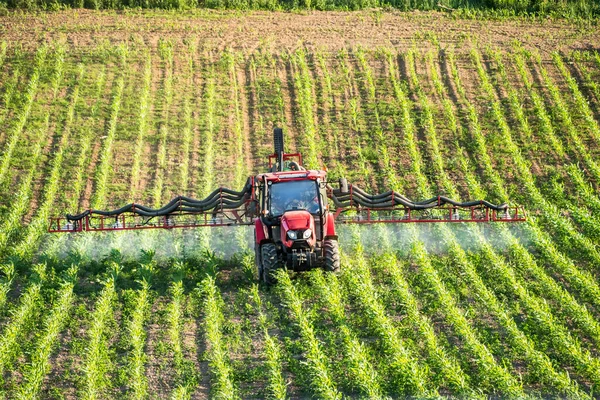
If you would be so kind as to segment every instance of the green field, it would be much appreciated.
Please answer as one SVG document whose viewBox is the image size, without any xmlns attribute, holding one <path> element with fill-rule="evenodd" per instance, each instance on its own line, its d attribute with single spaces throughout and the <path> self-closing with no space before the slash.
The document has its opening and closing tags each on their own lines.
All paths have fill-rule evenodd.
<svg viewBox="0 0 600 400">
<path fill-rule="evenodd" d="M 600 34 L 592 23 L 543 20 L 461 20 L 438 13 L 361 12 L 293 13 L 202 11 L 189 14 L 73 11 L 44 14 L 10 14 L 0 18 L 0 356 L 0 392 L 3 398 L 258 398 L 539 397 L 598 398 L 600 384 Z M 341 226 L 342 270 L 338 275 L 321 273 L 280 274 L 278 284 L 269 289 L 257 283 L 251 229 L 227 228 L 114 234 L 46 235 L 48 218 L 91 208 L 114 208 L 132 201 L 158 207 L 180 193 L 201 199 L 221 184 L 239 190 L 248 176 L 265 170 L 273 126 L 283 126 L 289 151 L 301 151 L 308 168 L 328 168 L 330 181 L 343 177 L 374 193 L 392 189 L 417 200 L 439 194 L 462 200 L 479 199 L 525 206 L 528 222 L 518 224 Z"/>
</svg>

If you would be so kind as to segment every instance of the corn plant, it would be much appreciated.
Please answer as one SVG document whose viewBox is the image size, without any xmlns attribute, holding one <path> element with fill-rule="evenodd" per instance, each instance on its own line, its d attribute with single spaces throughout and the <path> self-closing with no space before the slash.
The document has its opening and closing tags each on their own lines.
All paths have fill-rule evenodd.
<svg viewBox="0 0 600 400">
<path fill-rule="evenodd" d="M 235 172 L 233 183 L 236 188 L 244 186 L 248 174 L 244 154 L 244 149 L 247 143 L 246 137 L 243 132 L 243 124 L 240 94 L 240 89 L 238 81 L 238 76 L 236 62 L 236 53 L 229 49 L 222 55 L 226 64 L 228 72 L 228 80 L 231 87 L 231 95 L 232 105 L 234 109 L 233 124 L 234 143 L 235 143 L 234 153 L 236 161 Z"/>
<path fill-rule="evenodd" d="M 373 133 L 375 148 L 379 156 L 382 170 L 387 182 L 387 187 L 398 188 L 400 184 L 397 180 L 397 177 L 391 163 L 390 156 L 388 153 L 387 139 L 384 134 L 384 128 L 381 120 L 379 107 L 377 101 L 377 96 L 372 69 L 368 62 L 366 52 L 360 48 L 355 53 L 358 60 L 363 78 L 364 85 L 368 95 L 366 103 L 371 112 L 375 118 Z"/>
<path fill-rule="evenodd" d="M 273 122 L 276 126 L 287 127 L 288 123 L 285 113 L 285 105 L 282 79 L 277 72 L 282 68 L 281 63 L 286 61 L 285 54 L 280 58 L 268 53 L 264 55 L 272 80 L 267 84 L 266 89 L 273 92 L 272 105 L 271 107 L 274 108 Z M 265 91 L 265 95 L 267 95 L 268 91 Z"/>
<path fill-rule="evenodd" d="M 110 367 L 111 363 L 107 353 L 108 349 L 108 339 L 111 335 L 108 331 L 110 322 L 114 317 L 114 305 L 116 298 L 115 283 L 116 273 L 104 283 L 104 287 L 95 306 L 95 310 L 92 315 L 91 325 L 88 331 L 88 343 L 85 356 L 83 369 L 84 373 L 84 385 L 81 397 L 89 400 L 101 398 L 103 394 L 103 390 L 108 383 L 106 375 Z M 113 266 L 115 272 L 118 271 L 118 264 Z"/>
<path fill-rule="evenodd" d="M 470 132 L 473 140 L 473 144 L 481 165 L 485 172 L 486 178 L 490 180 L 495 195 L 500 201 L 505 201 L 509 198 L 504 185 L 500 177 L 493 168 L 493 163 L 487 151 L 487 142 L 479 121 L 479 118 L 476 109 L 467 96 L 461 81 L 460 74 L 456 64 L 455 56 L 453 51 L 447 51 L 447 60 L 450 72 L 461 101 L 466 110 Z"/>
<path fill-rule="evenodd" d="M 543 139 L 549 141 L 551 145 L 558 157 L 564 157 L 566 153 L 561 140 L 556 136 L 549 113 L 542 97 L 535 89 L 530 78 L 525 61 L 522 55 L 516 52 L 511 60 L 517 66 L 519 75 L 526 88 L 530 98 L 533 103 L 535 113 L 538 120 Z M 497 65 L 500 65 L 498 56 L 496 58 Z"/>
<path fill-rule="evenodd" d="M 559 212 L 557 206 L 547 201 L 545 197 L 536 188 L 534 179 L 529 166 L 513 141 L 511 137 L 510 129 L 504 117 L 499 113 L 494 112 L 496 119 L 501 128 L 503 135 L 503 139 L 508 149 L 517 168 L 519 180 L 527 190 L 529 194 L 534 200 L 534 202 L 544 210 L 547 217 L 548 224 L 552 224 L 553 228 L 560 232 L 559 239 L 567 240 L 571 243 L 570 246 L 574 243 L 586 254 L 593 260 L 600 260 L 600 255 L 590 239 L 579 233 L 575 227 L 567 220 L 552 221 L 554 215 Z M 475 57 L 475 61 L 479 72 L 489 96 L 493 96 L 493 91 L 479 60 Z M 567 202 L 563 201 L 566 206 L 575 210 L 574 214 L 580 221 L 588 218 L 577 207 L 573 207 Z M 522 76 L 524 74 L 523 65 L 520 68 Z M 476 51 L 471 54 L 476 57 Z M 495 105 L 499 102 L 494 101 Z M 498 105 L 493 108 L 499 108 Z"/>
<path fill-rule="evenodd" d="M 600 286 L 597 281 L 591 273 L 582 269 L 570 259 L 560 252 L 553 241 L 553 237 L 534 222 L 533 217 L 527 227 L 532 238 L 534 246 L 549 263 L 551 269 L 558 272 L 568 283 L 572 287 L 587 301 L 593 305 L 600 310 Z"/>
<path fill-rule="evenodd" d="M 134 302 L 135 306 L 128 324 L 128 340 L 130 348 L 129 360 L 127 366 L 130 379 L 129 383 L 130 389 L 130 397 L 136 399 L 144 399 L 148 397 L 148 385 L 147 378 L 145 374 L 146 354 L 145 350 L 146 344 L 146 335 L 145 326 L 149 313 L 150 306 L 149 299 L 150 284 L 144 279 L 140 282 L 141 287 L 136 293 Z"/>
<path fill-rule="evenodd" d="M 577 52 L 573 52 L 573 62 L 577 67 L 583 76 L 585 84 L 595 96 L 597 101 L 600 101 L 600 85 L 594 78 L 586 62 L 589 61 L 598 54 L 594 52 Z"/>
<path fill-rule="evenodd" d="M 379 268 L 383 270 L 389 276 L 390 288 L 396 299 L 403 305 L 403 309 L 411 326 L 418 332 L 419 338 L 424 342 L 428 357 L 428 362 L 447 384 L 457 393 L 474 396 L 475 394 L 469 383 L 469 378 L 456 359 L 447 353 L 438 339 L 432 323 L 428 317 L 422 314 L 419 308 L 417 300 L 411 291 L 410 286 L 404 275 L 403 268 L 400 260 L 394 255 L 390 253 L 386 253 L 376 259 Z"/>
<path fill-rule="evenodd" d="M 388 76 L 393 88 L 395 100 L 399 110 L 398 120 L 404 134 L 404 144 L 411 159 L 411 167 L 416 179 L 418 196 L 423 196 L 422 188 L 427 186 L 426 180 L 422 172 L 425 167 L 417 146 L 417 141 L 416 136 L 417 132 L 417 128 L 411 112 L 412 105 L 408 96 L 405 82 L 401 83 L 398 78 L 399 74 L 397 64 L 394 60 L 395 56 L 390 52 L 386 56 L 388 71 Z M 406 62 L 410 62 L 413 53 L 409 53 L 405 55 L 407 59 Z"/>
<path fill-rule="evenodd" d="M 172 301 L 169 307 L 169 327 L 168 334 L 172 344 L 175 362 L 180 363 L 183 359 L 181 335 L 182 315 L 182 309 L 184 298 L 184 289 L 181 280 L 176 280 L 171 286 L 170 290 L 172 294 Z"/>
<path fill-rule="evenodd" d="M 594 116 L 593 112 L 588 101 L 579 88 L 579 85 L 573 77 L 565 65 L 560 54 L 557 52 L 552 52 L 552 58 L 554 63 L 561 73 L 561 74 L 566 81 L 575 101 L 578 111 L 584 118 L 587 129 L 591 136 L 596 142 L 598 144 L 600 144 L 600 127 Z"/>
<path fill-rule="evenodd" d="M 302 344 L 305 351 L 306 363 L 309 370 L 311 389 L 319 398 L 328 399 L 341 399 L 341 394 L 337 389 L 330 370 L 326 356 L 321 347 L 321 344 L 317 337 L 312 323 L 308 318 L 301 299 L 291 281 L 287 271 L 283 270 L 277 270 L 277 280 L 282 302 L 291 314 L 302 338 Z"/>
<path fill-rule="evenodd" d="M 566 167 L 566 171 L 575 187 L 578 198 L 590 208 L 595 213 L 600 214 L 600 197 L 591 184 L 586 179 L 580 168 L 576 165 L 571 164 Z"/>
<path fill-rule="evenodd" d="M 251 91 L 250 96 L 255 104 L 257 104 L 257 112 L 254 116 L 254 123 L 250 128 L 253 133 L 260 132 L 265 132 L 266 128 L 264 122 L 263 109 L 265 108 L 263 105 L 265 101 L 265 94 L 260 81 L 264 79 L 265 75 L 263 74 L 259 74 L 258 58 L 254 55 L 249 59 L 249 68 L 252 78 Z M 259 135 L 261 145 L 268 146 L 263 140 L 262 135 Z"/>
<path fill-rule="evenodd" d="M 20 298 L 19 306 L 12 311 L 12 317 L 4 328 L 0 337 L 0 376 L 4 376 L 5 371 L 9 370 L 14 362 L 21 353 L 23 338 L 34 323 L 42 305 L 41 290 L 45 280 L 45 265 L 44 264 L 34 266 L 33 270 L 38 272 L 32 278 L 32 282 L 25 290 Z"/>
<path fill-rule="evenodd" d="M 173 71 L 174 67 L 173 52 L 173 46 L 171 42 L 162 40 L 159 44 L 159 49 L 164 65 L 163 92 L 163 99 L 161 120 L 158 126 L 159 141 L 157 157 L 157 164 L 155 172 L 155 182 L 153 190 L 153 202 L 155 207 L 161 207 L 162 203 L 164 180 L 164 176 L 167 166 L 167 142 L 169 135 L 169 124 L 171 112 L 171 107 L 173 100 Z"/>
<path fill-rule="evenodd" d="M 389 368 L 389 379 L 394 392 L 422 395 L 436 392 L 436 390 L 429 387 L 427 380 L 427 372 L 417 361 L 415 355 L 411 352 L 402 339 L 393 321 L 387 313 L 384 306 L 378 296 L 363 255 L 361 246 L 357 244 L 353 258 L 356 262 L 347 264 L 352 267 L 348 274 L 343 275 L 345 287 L 351 297 L 355 298 L 361 311 L 370 323 L 369 327 L 379 339 L 387 357 Z"/>
<path fill-rule="evenodd" d="M 524 158 L 519 148 L 514 142 L 512 138 L 511 130 L 505 117 L 500 103 L 495 94 L 495 89 L 491 83 L 487 73 L 483 67 L 480 54 L 476 49 L 471 49 L 470 55 L 476 68 L 488 101 L 491 105 L 491 111 L 495 122 L 498 126 L 504 144 L 510 154 L 524 185 L 531 195 L 538 199 L 542 198 L 537 189 L 531 171 L 531 166 Z M 482 146 L 481 151 L 485 152 L 485 146 Z"/>
<path fill-rule="evenodd" d="M 530 170 L 511 138 L 510 129 L 499 108 L 497 100 L 495 100 L 494 91 L 484 70 L 477 52 L 473 50 L 471 55 L 483 84 L 482 86 L 487 93 L 492 104 L 493 113 L 503 135 L 504 141 L 508 148 L 517 167 L 522 182 L 528 190 L 530 194 L 537 202 L 542 204 L 546 210 L 551 209 L 551 207 L 537 190 L 534 183 Z M 513 239 L 513 250 L 518 252 L 524 259 L 531 260 L 529 254 L 517 241 Z M 586 327 L 589 333 L 591 327 L 593 335 L 594 327 L 589 325 L 589 319 Z M 571 309 L 577 306 L 571 302 Z M 550 280 L 545 283 L 550 284 L 554 280 Z M 499 257 L 494 254 L 495 260 Z"/>
<path fill-rule="evenodd" d="M 45 377 L 49 372 L 52 366 L 50 362 L 50 357 L 58 342 L 59 336 L 68 320 L 75 296 L 73 291 L 78 271 L 78 266 L 72 265 L 67 272 L 67 277 L 62 283 L 53 307 L 46 316 L 44 322 L 44 329 L 31 356 L 31 362 L 27 365 L 23 374 L 23 380 L 14 398 L 21 400 L 37 398 L 42 387 Z"/>
<path fill-rule="evenodd" d="M 557 211 L 556 204 L 550 204 L 542 195 L 535 186 L 535 182 L 529 165 L 524 159 L 518 148 L 512 139 L 510 129 L 506 120 L 502 114 L 499 103 L 495 98 L 494 91 L 482 66 L 478 52 L 474 50 L 471 53 L 485 90 L 489 97 L 492 104 L 493 113 L 503 135 L 503 140 L 512 156 L 513 161 L 517 167 L 518 175 L 519 179 L 536 203 L 542 206 L 548 215 L 554 215 Z M 585 231 L 590 238 L 598 235 L 595 221 L 587 216 L 584 211 L 577 207 L 573 207 L 563 196 L 564 191 L 559 188 L 559 193 L 555 193 L 555 197 L 557 204 L 561 204 L 566 208 L 572 209 L 572 214 L 575 220 L 583 226 Z M 497 53 L 495 59 L 503 78 L 504 85 L 510 94 L 512 108 L 520 121 L 520 125 L 525 132 L 530 132 L 530 129 L 522 114 L 523 107 L 518 99 L 514 89 L 509 85 L 501 58 Z M 591 251 L 593 250 L 587 240 L 576 233 L 575 229 L 566 223 L 560 223 L 562 229 L 569 234 L 575 235 L 577 241 L 582 243 L 583 246 Z M 524 73 L 521 66 L 521 73 Z M 547 127 L 552 130 L 551 126 Z"/>
<path fill-rule="evenodd" d="M 173 351 L 174 364 L 177 376 L 177 385 L 171 395 L 171 399 L 190 399 L 198 380 L 197 374 L 193 366 L 185 357 L 183 353 L 183 344 L 182 331 L 184 323 L 184 309 L 186 298 L 182 282 L 180 275 L 182 271 L 183 265 L 179 263 L 175 266 L 177 275 L 174 279 L 170 287 L 170 291 L 172 300 L 168 307 L 168 335 Z"/>
<path fill-rule="evenodd" d="M 306 58 L 306 53 L 304 49 L 300 47 L 295 53 L 290 55 L 291 64 L 294 70 L 294 85 L 297 96 L 299 120 L 302 130 L 302 147 L 305 158 L 304 162 L 307 168 L 318 168 L 319 164 L 317 148 L 319 148 L 317 130 L 315 124 L 314 107 L 313 103 L 314 99 L 313 89 L 314 83 L 311 77 Z"/>
<path fill-rule="evenodd" d="M 202 308 L 204 315 L 203 327 L 208 349 L 208 359 L 211 370 L 212 395 L 216 398 L 233 399 L 239 397 L 232 378 L 232 371 L 229 358 L 227 352 L 227 347 L 223 337 L 222 327 L 224 320 L 222 309 L 222 301 L 214 277 L 207 276 L 201 283 L 198 291 L 202 299 Z"/>
<path fill-rule="evenodd" d="M 523 396 L 523 390 L 520 384 L 507 368 L 497 363 L 489 349 L 479 340 L 475 331 L 471 326 L 461 310 L 433 267 L 422 243 L 414 241 L 412 255 L 418 265 L 423 285 L 434 294 L 440 304 L 440 308 L 444 310 L 445 317 L 448 322 L 462 338 L 466 347 L 473 356 L 480 370 L 480 378 L 492 387 L 496 387 L 506 395 L 515 396 Z"/>
<path fill-rule="evenodd" d="M 2 67 L 5 61 L 6 57 L 7 50 L 8 46 L 6 41 L 2 41 L 0 44 L 0 68 Z"/>
<path fill-rule="evenodd" d="M 16 122 L 12 126 L 0 160 L 0 188 L 4 185 L 6 181 L 14 151 L 22 135 L 24 129 L 29 117 L 38 90 L 41 73 L 48 51 L 47 46 L 43 45 L 38 48 L 35 56 L 34 67 L 25 92 L 22 106 L 15 117 Z"/>
<path fill-rule="evenodd" d="M 494 309 L 511 333 L 511 338 L 522 353 L 525 353 L 528 361 L 535 367 L 542 368 L 543 366 L 544 373 L 540 375 L 547 377 L 548 380 L 558 388 L 562 390 L 566 393 L 571 393 L 582 394 L 578 391 L 577 387 L 566 375 L 558 373 L 551 367 L 551 364 L 547 357 L 536 351 L 533 345 L 519 330 L 512 320 L 504 314 L 503 310 L 497 303 L 494 297 L 488 293 L 484 292 L 482 292 L 487 295 L 488 303 L 494 306 Z M 454 240 L 450 231 L 442 227 L 446 240 Z M 461 248 L 455 245 L 453 250 L 459 253 L 458 255 L 464 257 L 464 253 Z M 464 90 L 459 85 L 458 89 L 459 93 L 464 93 Z M 481 192 L 481 188 L 478 184 L 474 189 Z M 518 244 L 519 252 L 525 250 Z M 478 285 L 483 291 L 486 286 Z M 471 267 L 467 263 L 466 267 L 472 271 Z"/>
<path fill-rule="evenodd" d="M 73 189 L 70 197 L 67 202 L 67 210 L 77 210 L 85 181 L 87 179 L 86 172 L 86 167 L 90 161 L 89 155 L 92 150 L 92 141 L 94 137 L 94 130 L 89 124 L 96 120 L 99 109 L 101 109 L 102 94 L 106 83 L 106 72 L 104 68 L 101 68 L 94 80 L 94 88 L 92 105 L 90 109 L 90 117 L 87 124 L 83 127 L 80 142 L 80 148 L 77 157 L 78 162 L 76 167 L 75 174 L 72 179 L 71 184 Z"/>
<path fill-rule="evenodd" d="M 182 193 L 188 193 L 189 183 L 189 175 L 190 153 L 194 134 L 193 130 L 194 126 L 194 120 L 192 112 L 193 97 L 196 96 L 192 90 L 192 95 L 185 95 L 183 102 L 183 116 L 184 120 L 183 135 L 183 151 L 182 149 L 183 159 L 180 171 L 181 175 L 181 187 Z M 187 50 L 191 52 L 186 59 L 187 65 L 186 71 L 187 77 L 187 83 L 189 87 L 194 87 L 194 78 L 195 62 L 192 54 L 196 51 L 194 46 Z"/>
<path fill-rule="evenodd" d="M 367 159 L 365 158 L 364 151 L 362 144 L 365 140 L 361 137 L 365 129 L 362 122 L 365 120 L 362 110 L 357 101 L 358 97 L 355 92 L 353 75 L 348 62 L 349 53 L 344 49 L 337 54 L 336 58 L 340 71 L 340 79 L 345 97 L 344 102 L 349 105 L 345 107 L 344 114 L 348 120 L 348 124 L 355 132 L 356 139 L 352 143 L 348 143 L 347 147 L 355 159 L 356 167 L 360 176 L 368 176 L 370 172 Z M 353 155 L 356 151 L 356 156 Z"/>
<path fill-rule="evenodd" d="M 600 181 L 600 168 L 588 151 L 579 134 L 578 130 L 575 125 L 568 107 L 560 90 L 557 86 L 554 81 L 549 75 L 542 63 L 539 54 L 534 54 L 533 56 L 541 74 L 543 82 L 550 94 L 553 104 L 552 109 L 553 109 L 571 141 L 571 147 L 575 149 L 590 172 L 596 180 Z"/>
<path fill-rule="evenodd" d="M 556 221 L 553 217 L 558 211 L 556 206 L 546 201 L 536 188 L 528 163 L 524 159 L 518 148 L 512 139 L 510 129 L 503 115 L 498 102 L 494 97 L 493 90 L 479 59 L 478 52 L 474 51 L 470 53 L 475 63 L 484 87 L 492 104 L 493 115 L 499 125 L 503 140 L 517 168 L 519 180 L 527 190 L 537 204 L 542 207 L 545 213 L 549 217 L 548 222 L 552 224 L 553 228 L 558 230 L 561 234 L 558 238 L 569 238 L 569 242 L 573 242 L 593 260 L 600 260 L 600 255 L 591 241 L 576 230 L 576 229 L 569 221 L 562 219 Z M 491 165 L 488 165 L 489 173 L 499 193 L 502 193 L 502 198 L 506 198 L 507 194 L 503 187 L 500 176 L 494 171 Z M 485 140 L 481 134 L 477 134 L 477 149 L 482 159 L 489 159 L 486 147 Z M 461 82 L 455 79 L 457 87 Z"/>
<path fill-rule="evenodd" d="M 436 94 L 442 99 L 445 117 L 450 131 L 456 136 L 460 136 L 460 128 L 458 119 L 456 115 L 456 112 L 451 100 L 447 96 L 445 87 L 441 79 L 440 73 L 435 65 L 435 58 L 440 58 L 440 54 L 438 50 L 428 52 L 427 59 L 427 64 L 428 72 L 434 87 Z"/>
<path fill-rule="evenodd" d="M 78 100 L 79 92 L 79 83 L 83 78 L 85 69 L 80 65 L 71 97 L 61 138 L 58 148 L 54 154 L 51 164 L 52 167 L 46 184 L 44 190 L 42 205 L 40 207 L 32 222 L 27 227 L 24 240 L 19 243 L 14 252 L 26 258 L 34 250 L 39 239 L 44 233 L 50 213 L 54 211 L 54 204 L 56 196 L 59 190 L 60 181 L 63 171 L 63 162 L 65 158 L 65 154 L 68 150 L 74 116 L 74 108 Z"/>
<path fill-rule="evenodd" d="M 578 341 L 574 340 L 567 328 L 554 317 L 547 303 L 537 299 L 531 294 L 518 282 L 512 269 L 497 255 L 493 251 L 488 243 L 482 243 L 482 254 L 488 262 L 483 265 L 488 268 L 484 272 L 490 276 L 496 284 L 500 283 L 514 294 L 533 317 L 538 328 L 546 334 L 557 351 L 572 363 L 578 371 L 592 382 L 594 386 L 599 385 L 600 371 L 600 361 L 582 348 Z"/>
<path fill-rule="evenodd" d="M 355 388 L 363 395 L 369 398 L 383 398 L 383 393 L 381 383 L 381 378 L 370 361 L 366 347 L 356 336 L 352 331 L 348 324 L 347 318 L 345 314 L 344 301 L 340 284 L 336 276 L 332 275 L 326 277 L 319 271 L 315 275 L 314 273 L 312 282 L 315 286 L 318 294 L 320 303 L 327 308 L 332 319 L 335 325 L 335 329 L 339 334 L 341 340 L 344 358 L 344 367 L 349 374 L 350 384 Z"/>
<path fill-rule="evenodd" d="M 53 73 L 51 77 L 51 86 L 53 95 L 53 99 L 55 99 L 57 95 L 60 83 L 62 80 L 64 73 L 64 68 L 66 51 L 63 45 L 58 45 L 54 52 L 54 60 Z"/>
<path fill-rule="evenodd" d="M 111 163 L 112 159 L 113 144 L 115 139 L 119 113 L 121 105 L 122 97 L 124 86 L 124 77 L 118 77 L 114 85 L 114 92 L 110 108 L 110 112 L 106 134 L 101 152 L 100 157 L 95 176 L 95 186 L 94 197 L 92 203 L 92 208 L 101 209 L 105 206 L 105 200 L 110 173 L 112 169 Z"/>
<path fill-rule="evenodd" d="M 568 210 L 570 218 L 571 218 L 581 234 L 593 242 L 600 240 L 600 219 L 589 210 L 586 203 L 580 204 L 575 204 L 566 197 L 567 189 L 564 184 L 564 183 L 557 180 L 552 180 L 546 192 L 549 200 L 551 199 L 554 205 L 564 210 Z M 578 196 L 576 200 L 580 199 Z"/>
<path fill-rule="evenodd" d="M 507 235 L 505 230 L 503 239 L 510 245 L 509 249 L 514 260 L 511 264 L 513 265 L 515 269 L 527 272 L 535 284 L 540 286 L 540 292 L 543 293 L 545 298 L 549 298 L 554 300 L 554 304 L 557 304 L 573 322 L 576 325 L 592 339 L 596 345 L 600 344 L 600 324 L 595 319 L 592 313 L 584 306 L 578 303 L 576 299 L 567 290 L 548 275 L 543 267 L 540 266 L 532 255 L 524 249 L 514 237 Z"/>
<path fill-rule="evenodd" d="M 485 191 L 480 186 L 474 171 L 469 161 L 465 156 L 465 150 L 459 143 L 458 138 L 463 137 L 463 128 L 457 116 L 457 111 L 453 103 L 448 97 L 445 86 L 442 82 L 440 74 L 434 63 L 435 56 L 440 54 L 432 51 L 428 53 L 427 62 L 427 68 L 436 93 L 442 100 L 445 118 L 449 126 L 449 128 L 456 138 L 455 143 L 457 160 L 457 164 L 461 171 L 465 181 L 470 188 L 471 194 L 476 198 L 486 198 Z M 452 183 L 447 173 L 442 175 L 442 184 L 445 191 L 452 197 L 459 198 L 459 194 L 456 188 Z"/>
<path fill-rule="evenodd" d="M 265 365 L 266 365 L 268 381 L 267 388 L 268 396 L 273 399 L 284 399 L 288 398 L 287 385 L 282 373 L 283 368 L 282 351 L 277 339 L 270 335 L 268 327 L 268 319 L 263 310 L 263 304 L 259 292 L 259 288 L 256 284 L 251 287 L 251 295 L 258 313 L 258 321 L 263 332 Z"/>
<path fill-rule="evenodd" d="M 144 64 L 144 72 L 143 83 L 139 103 L 139 114 L 137 134 L 133 159 L 133 163 L 131 169 L 131 176 L 130 185 L 131 189 L 129 198 L 133 202 L 137 200 L 141 166 L 142 164 L 141 158 L 144 148 L 145 139 L 149 128 L 149 122 L 150 106 L 149 102 L 152 77 L 152 58 L 150 54 L 146 54 Z"/>
<path fill-rule="evenodd" d="M 9 212 L 0 219 L 0 252 L 5 252 L 11 240 L 21 227 L 22 218 L 28 211 L 33 191 L 32 183 L 38 172 L 37 166 L 39 161 L 43 155 L 43 148 L 45 144 L 45 139 L 49 126 L 49 114 L 46 114 L 44 125 L 39 133 L 39 138 L 32 152 L 32 162 L 28 171 L 19 184 L 16 194 Z"/>
<path fill-rule="evenodd" d="M 557 371 L 553 363 L 546 354 L 536 349 L 535 343 L 524 334 L 508 311 L 490 288 L 486 286 L 481 276 L 468 259 L 465 251 L 455 239 L 448 236 L 449 230 L 443 226 L 442 231 L 446 230 L 445 236 L 449 239 L 449 253 L 454 267 L 458 273 L 470 286 L 475 294 L 480 300 L 483 306 L 493 314 L 502 328 L 506 330 L 513 352 L 527 361 L 536 376 L 543 382 L 553 386 L 565 394 L 584 398 L 588 397 L 571 379 L 566 371 Z"/>
<path fill-rule="evenodd" d="M 216 132 L 217 117 L 216 112 L 216 81 L 214 68 L 211 64 L 207 79 L 206 90 L 204 94 L 205 113 L 204 128 L 202 132 L 203 153 L 204 157 L 202 170 L 203 176 L 199 192 L 200 198 L 205 198 L 214 188 L 215 177 L 214 176 L 214 166 L 215 156 L 214 139 Z"/>
<path fill-rule="evenodd" d="M 12 72 L 11 78 L 7 80 L 4 87 L 4 91 L 2 95 L 3 104 L 3 108 L 0 114 L 0 123 L 4 123 L 5 119 L 10 113 L 10 109 L 14 100 L 15 96 L 18 92 L 17 90 L 17 86 L 21 72 L 20 65 L 16 65 Z"/>
<path fill-rule="evenodd" d="M 408 64 L 409 78 L 417 93 L 422 113 L 422 119 L 421 126 L 426 134 L 435 173 L 441 183 L 441 185 L 451 198 L 458 198 L 459 196 L 446 171 L 444 165 L 444 157 L 440 151 L 434 119 L 433 111 L 433 107 L 420 82 L 417 75 L 414 62 Z M 434 52 L 430 51 L 426 54 L 428 71 L 437 88 L 438 93 L 443 93 L 440 80 L 433 62 Z M 444 97 L 444 105 L 446 116 L 448 117 L 452 132 L 457 134 L 458 128 L 457 123 L 448 100 Z"/>
<path fill-rule="evenodd" d="M 322 77 L 322 81 L 320 80 L 319 102 L 323 109 L 321 118 L 322 122 L 320 127 L 328 138 L 325 142 L 326 150 L 323 155 L 324 157 L 328 156 L 328 162 L 329 174 L 334 178 L 347 176 L 346 168 L 344 164 L 339 161 L 342 154 L 345 154 L 345 149 L 344 140 L 341 140 L 339 129 L 340 128 L 337 122 L 343 120 L 343 116 L 339 112 L 339 106 L 336 101 L 337 98 L 334 93 L 334 84 L 335 77 L 330 70 L 330 67 L 325 58 L 324 53 L 319 51 L 316 55 L 319 72 L 318 75 Z M 330 114 L 335 112 L 335 117 L 332 118 Z"/>
<path fill-rule="evenodd" d="M 521 345 L 521 349 L 525 349 L 529 352 L 527 353 L 529 362 L 535 365 L 545 365 L 548 370 L 549 361 L 543 359 L 540 354 L 532 351 L 533 347 L 516 327 L 513 321 L 512 326 L 510 325 L 514 340 L 518 340 L 517 344 Z M 573 384 L 569 379 L 565 379 L 564 375 L 557 374 L 554 370 L 550 370 L 550 375 L 553 379 L 553 383 L 563 390 L 568 393 L 577 393 L 577 390 L 573 388 Z M 446 233 L 446 240 L 453 240 L 449 230 Z M 459 93 L 464 93 L 464 89 L 459 85 L 458 90 Z M 457 75 L 455 70 L 454 75 L 456 79 Z M 506 323 L 510 323 L 510 320 L 505 320 Z M 479 186 L 477 190 L 482 190 Z M 514 388 L 518 391 L 518 386 Z"/>
</svg>

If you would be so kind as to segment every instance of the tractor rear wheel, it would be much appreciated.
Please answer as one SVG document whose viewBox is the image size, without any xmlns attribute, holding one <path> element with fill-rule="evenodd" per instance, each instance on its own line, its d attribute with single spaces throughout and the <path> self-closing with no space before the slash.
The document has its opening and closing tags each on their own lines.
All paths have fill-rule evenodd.
<svg viewBox="0 0 600 400">
<path fill-rule="evenodd" d="M 338 272 L 340 269 L 340 258 L 338 241 L 333 239 L 325 239 L 323 243 L 324 255 L 324 270 L 332 272 Z"/>
<path fill-rule="evenodd" d="M 282 263 L 278 255 L 277 251 L 277 247 L 272 243 L 266 243 L 261 246 L 262 277 L 262 279 L 266 285 L 271 285 L 276 283 L 275 272 L 278 269 L 282 268 Z"/>
</svg>

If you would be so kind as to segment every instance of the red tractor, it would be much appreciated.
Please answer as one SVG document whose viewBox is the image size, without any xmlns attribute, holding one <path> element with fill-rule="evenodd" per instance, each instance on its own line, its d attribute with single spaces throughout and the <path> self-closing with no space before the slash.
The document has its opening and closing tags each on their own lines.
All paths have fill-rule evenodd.
<svg viewBox="0 0 600 400">
<path fill-rule="evenodd" d="M 283 133 L 281 129 L 274 129 L 275 152 L 269 159 L 270 172 L 258 175 L 254 178 L 259 190 L 257 199 L 261 210 L 258 217 L 254 218 L 255 230 L 255 254 L 259 277 L 267 283 L 272 283 L 274 270 L 284 267 L 297 271 L 321 267 L 328 271 L 337 271 L 340 267 L 340 260 L 338 240 L 335 229 L 334 216 L 329 210 L 326 177 L 326 171 L 307 170 L 302 166 L 301 154 L 284 154 L 283 149 Z"/>
<path fill-rule="evenodd" d="M 249 178 L 241 192 L 220 187 L 202 201 L 179 195 L 162 208 L 154 209 L 133 203 L 113 211 L 87 210 L 80 214 L 51 218 L 48 232 L 108 231 L 159 228 L 178 228 L 255 225 L 255 254 L 259 278 L 268 284 L 273 283 L 273 271 L 282 268 L 298 271 L 320 268 L 337 272 L 340 268 L 339 244 L 334 223 L 383 223 L 446 222 L 454 223 L 473 222 L 513 222 L 526 220 L 524 210 L 520 206 L 496 205 L 483 200 L 460 203 L 440 195 L 417 203 L 394 191 L 373 195 L 340 179 L 335 189 L 327 180 L 326 170 L 306 170 L 302 165 L 302 156 L 298 153 L 290 154 L 284 153 L 283 131 L 279 128 L 274 128 L 274 152 L 269 158 L 269 171 Z"/>
</svg>

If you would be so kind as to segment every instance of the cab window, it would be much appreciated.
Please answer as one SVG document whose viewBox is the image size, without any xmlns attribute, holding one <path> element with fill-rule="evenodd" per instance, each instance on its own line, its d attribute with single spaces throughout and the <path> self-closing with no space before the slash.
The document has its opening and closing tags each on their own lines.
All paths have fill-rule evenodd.
<svg viewBox="0 0 600 400">
<path fill-rule="evenodd" d="M 302 180 L 300 181 L 292 181 L 275 183 L 271 185 L 269 192 L 269 211 L 272 216 L 279 216 L 287 211 L 294 210 L 305 210 L 313 214 L 319 213 L 320 209 L 318 187 L 316 182 L 311 180 Z"/>
</svg>

